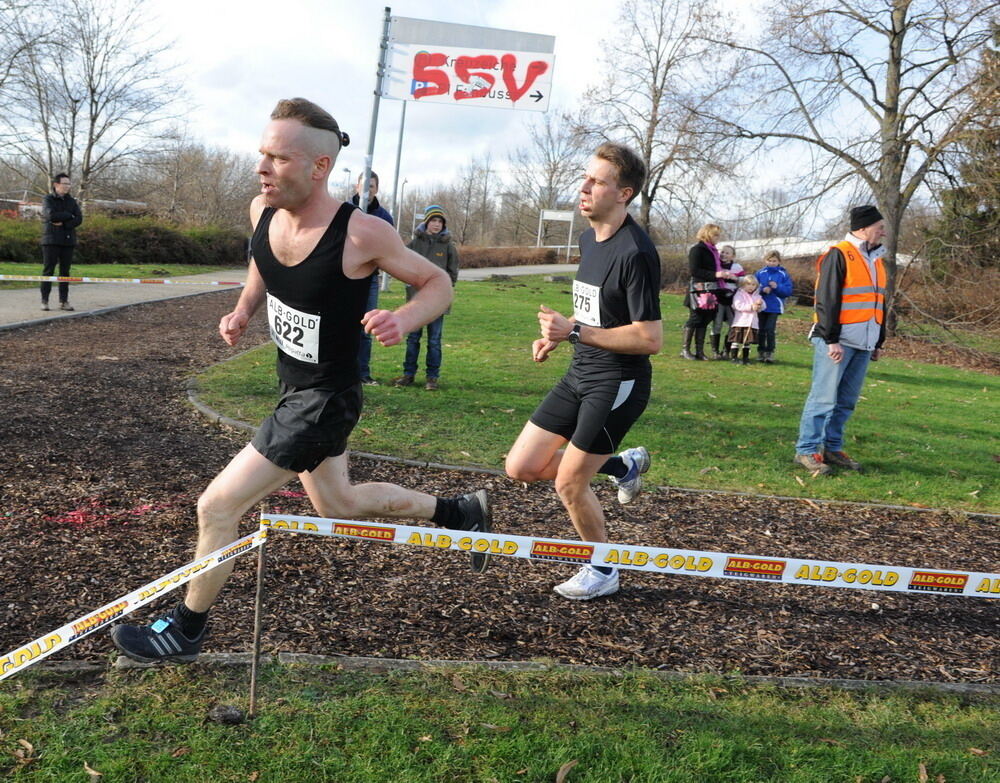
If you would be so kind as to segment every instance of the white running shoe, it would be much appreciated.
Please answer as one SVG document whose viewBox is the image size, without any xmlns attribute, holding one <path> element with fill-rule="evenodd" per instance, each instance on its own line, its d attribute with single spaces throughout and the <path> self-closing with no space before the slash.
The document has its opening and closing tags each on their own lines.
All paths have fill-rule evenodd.
<svg viewBox="0 0 1000 783">
<path fill-rule="evenodd" d="M 585 565 L 569 580 L 554 587 L 554 592 L 566 598 L 574 600 L 587 600 L 606 595 L 613 594 L 619 590 L 619 577 L 617 568 L 609 575 L 605 575 L 591 566 Z"/>
<path fill-rule="evenodd" d="M 642 480 L 641 475 L 647 472 L 650 466 L 650 455 L 645 447 L 640 446 L 628 449 L 617 455 L 622 458 L 628 469 L 626 476 L 620 479 L 613 476 L 609 478 L 618 486 L 618 500 L 622 505 L 631 503 L 642 492 Z"/>
</svg>

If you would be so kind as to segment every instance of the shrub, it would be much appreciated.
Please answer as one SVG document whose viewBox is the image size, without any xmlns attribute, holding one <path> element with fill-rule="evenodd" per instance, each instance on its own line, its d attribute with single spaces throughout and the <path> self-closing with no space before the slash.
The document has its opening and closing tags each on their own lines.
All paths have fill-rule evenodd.
<svg viewBox="0 0 1000 783">
<path fill-rule="evenodd" d="M 131 264 L 150 264 L 241 265 L 246 259 L 246 238 L 237 231 L 215 226 L 179 227 L 148 217 L 112 217 L 105 215 L 85 215 L 84 223 L 77 231 L 78 244 L 74 264 L 112 263 Z M 40 260 L 41 225 L 39 221 L 0 218 L 0 261 L 33 262 Z"/>
</svg>

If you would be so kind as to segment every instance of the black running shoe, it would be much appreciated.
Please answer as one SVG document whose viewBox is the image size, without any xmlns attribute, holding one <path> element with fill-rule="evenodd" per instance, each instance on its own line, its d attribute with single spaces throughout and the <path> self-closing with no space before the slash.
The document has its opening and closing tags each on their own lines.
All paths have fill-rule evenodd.
<svg viewBox="0 0 1000 783">
<path fill-rule="evenodd" d="M 480 490 L 460 496 L 457 501 L 461 518 L 461 525 L 459 529 L 471 532 L 489 534 L 491 530 L 491 522 L 490 509 L 486 490 Z M 471 570 L 476 573 L 483 573 L 488 566 L 490 555 L 486 552 L 471 552 Z"/>
<path fill-rule="evenodd" d="M 196 639 L 190 639 L 183 635 L 174 615 L 170 613 L 147 626 L 116 625 L 111 631 L 111 637 L 114 645 L 122 653 L 133 660 L 144 663 L 170 662 L 175 663 L 189 663 L 195 661 L 200 653 L 206 633 L 204 628 Z"/>
</svg>

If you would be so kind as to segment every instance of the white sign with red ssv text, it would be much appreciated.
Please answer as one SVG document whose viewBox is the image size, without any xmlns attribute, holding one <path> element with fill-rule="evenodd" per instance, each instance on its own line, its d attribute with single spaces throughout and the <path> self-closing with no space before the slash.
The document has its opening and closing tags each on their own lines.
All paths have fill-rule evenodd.
<svg viewBox="0 0 1000 783">
<path fill-rule="evenodd" d="M 402 100 L 537 111 L 547 111 L 554 67 L 554 37 L 526 33 L 395 17 L 392 21 L 389 68 L 383 86 L 383 96 Z"/>
</svg>

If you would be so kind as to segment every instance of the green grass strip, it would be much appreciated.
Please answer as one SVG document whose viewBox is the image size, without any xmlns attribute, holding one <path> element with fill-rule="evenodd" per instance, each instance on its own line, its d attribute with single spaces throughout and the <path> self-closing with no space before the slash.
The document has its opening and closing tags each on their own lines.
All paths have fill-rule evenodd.
<svg viewBox="0 0 1000 783">
<path fill-rule="evenodd" d="M 263 669 L 256 720 L 231 727 L 205 720 L 210 708 L 218 703 L 246 707 L 246 669 L 175 668 L 110 674 L 106 680 L 80 681 L 70 676 L 36 672 L 0 687 L 0 777 L 13 781 L 87 780 L 84 763 L 110 781 L 340 781 L 382 783 L 386 781 L 552 781 L 563 766 L 576 761 L 566 780 L 572 783 L 619 781 L 824 783 L 920 780 L 921 764 L 929 779 L 973 783 L 1000 780 L 1000 704 L 996 697 L 966 701 L 957 696 L 902 692 L 848 692 L 831 689 L 786 690 L 709 677 L 674 682 L 639 672 L 618 676 L 560 671 L 517 673 L 464 668 L 380 675 L 320 668 L 270 666 Z"/>
<path fill-rule="evenodd" d="M 808 319 L 808 308 L 794 307 L 778 321 L 778 364 L 742 366 L 726 362 L 689 362 L 678 357 L 681 326 L 687 314 L 677 295 L 663 294 L 665 348 L 655 359 L 652 402 L 623 445 L 645 444 L 653 457 L 648 482 L 657 485 L 995 512 L 1000 511 L 1000 482 L 996 481 L 1000 426 L 997 401 L 1000 383 L 996 376 L 911 361 L 884 359 L 871 366 L 859 406 L 848 426 L 847 451 L 865 464 L 865 472 L 814 478 L 790 465 L 801 411 L 810 383 L 811 347 L 791 321 Z M 532 277 L 500 282 L 459 283 L 453 312 L 444 320 L 444 353 L 440 392 L 425 392 L 420 381 L 410 388 L 393 388 L 385 383 L 402 373 L 404 346 L 373 349 L 373 373 L 384 385 L 366 388 L 365 412 L 350 443 L 355 450 L 437 462 L 502 468 L 504 455 L 538 402 L 565 370 L 569 359 L 568 346 L 562 346 L 541 366 L 530 359 L 530 344 L 537 334 L 536 309 L 541 302 L 567 313 L 571 310 L 569 286 Z M 207 404 L 231 418 L 257 423 L 271 411 L 276 400 L 275 349 L 270 344 L 213 368 L 200 377 L 201 396 Z M 402 300 L 401 285 L 394 283 L 392 292 L 382 295 L 382 307 L 396 307 Z"/>
</svg>

